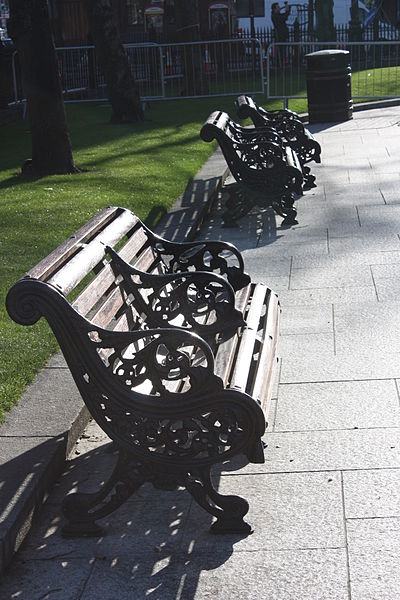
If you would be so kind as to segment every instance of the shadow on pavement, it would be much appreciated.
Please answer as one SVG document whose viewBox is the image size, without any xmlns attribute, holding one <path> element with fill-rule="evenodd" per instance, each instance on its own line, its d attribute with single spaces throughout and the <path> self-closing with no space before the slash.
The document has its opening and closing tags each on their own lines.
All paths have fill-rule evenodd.
<svg viewBox="0 0 400 600">
<path fill-rule="evenodd" d="M 72 459 L 48 498 L 40 517 L 33 525 L 30 534 L 23 543 L 11 566 L 9 580 L 7 574 L 1 585 L 2 597 L 29 600 L 39 598 L 76 599 L 154 598 L 161 599 L 194 598 L 201 571 L 213 571 L 232 556 L 234 544 L 243 537 L 237 535 L 216 536 L 208 532 L 212 519 L 210 515 L 198 507 L 184 488 L 173 491 L 160 491 L 145 483 L 120 509 L 98 522 L 103 528 L 103 535 L 95 538 L 63 538 L 61 531 L 65 521 L 61 511 L 62 499 L 71 491 L 94 492 L 103 484 L 113 467 L 116 457 L 105 435 L 92 424 L 90 439 L 82 441 L 88 450 Z M 219 481 L 221 469 L 216 469 L 213 482 Z M 100 442 L 100 446 L 90 449 Z"/>
</svg>

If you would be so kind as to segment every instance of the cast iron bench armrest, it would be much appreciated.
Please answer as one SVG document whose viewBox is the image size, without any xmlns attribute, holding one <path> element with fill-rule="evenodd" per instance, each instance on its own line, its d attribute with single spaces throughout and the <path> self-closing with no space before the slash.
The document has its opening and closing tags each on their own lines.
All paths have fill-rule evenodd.
<svg viewBox="0 0 400 600">
<path fill-rule="evenodd" d="M 173 256 L 168 261 L 168 269 L 172 272 L 188 271 L 194 269 L 201 271 L 219 271 L 222 275 L 226 275 L 229 282 L 236 291 L 244 287 L 250 283 L 250 277 L 244 271 L 244 264 L 242 255 L 234 245 L 228 242 L 217 240 L 207 240 L 187 242 L 174 242 L 164 239 L 153 232 L 143 224 L 143 226 L 148 234 L 149 240 L 155 252 L 165 261 L 167 256 Z M 228 261 L 232 257 L 237 264 L 231 266 Z"/>
<path fill-rule="evenodd" d="M 238 115 L 241 118 L 245 118 L 250 117 L 253 112 L 254 114 L 254 118 L 259 121 L 254 125 L 259 126 L 265 126 L 269 122 L 272 126 L 276 123 L 280 123 L 281 121 L 290 120 L 296 121 L 300 124 L 303 125 L 297 113 L 289 109 L 267 110 L 262 107 L 257 105 L 251 97 L 246 95 L 239 95 L 235 102 Z"/>
<path fill-rule="evenodd" d="M 262 140 L 266 142 L 274 142 L 283 147 L 283 141 L 281 136 L 275 128 L 265 126 L 256 128 L 252 127 L 242 127 L 231 120 L 228 125 L 228 130 L 234 139 L 252 142 L 255 140 Z"/>
<path fill-rule="evenodd" d="M 240 118 L 245 118 L 250 117 L 253 122 L 256 129 L 263 127 L 274 126 L 278 132 L 297 153 L 302 164 L 313 160 L 318 163 L 321 162 L 321 147 L 312 134 L 297 117 L 296 114 L 286 110 L 278 111 L 272 115 L 262 107 L 258 106 L 251 97 L 243 95 L 238 97 L 236 101 L 237 113 Z"/>
<path fill-rule="evenodd" d="M 136 306 L 145 314 L 147 323 L 152 327 L 164 327 L 177 324 L 174 320 L 178 317 L 184 316 L 184 321 L 177 323 L 181 326 L 195 329 L 197 333 L 208 336 L 223 331 L 234 330 L 243 324 L 243 314 L 235 308 L 235 291 L 225 278 L 212 272 L 202 271 L 191 271 L 176 273 L 149 273 L 138 270 L 125 261 L 112 248 L 108 247 L 106 249 L 111 258 L 110 263 L 115 275 L 122 278 L 121 284 L 127 295 L 131 294 Z"/>
</svg>

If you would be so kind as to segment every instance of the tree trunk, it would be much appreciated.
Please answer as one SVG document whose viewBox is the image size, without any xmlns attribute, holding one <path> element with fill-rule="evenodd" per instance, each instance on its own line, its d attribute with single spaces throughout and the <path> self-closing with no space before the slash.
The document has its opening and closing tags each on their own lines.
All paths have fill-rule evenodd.
<svg viewBox="0 0 400 600">
<path fill-rule="evenodd" d="M 184 86 L 181 92 L 182 96 L 196 96 L 208 93 L 208 81 L 206 77 L 203 61 L 202 50 L 202 45 L 186 45 L 181 47 L 181 60 L 184 71 Z M 201 27 L 198 0 L 175 0 L 176 32 L 176 41 L 181 42 L 193 42 L 200 41 L 201 37 L 200 32 Z"/>
<path fill-rule="evenodd" d="M 314 35 L 314 0 L 309 0 L 308 5 L 308 25 L 307 27 L 309 36 L 313 41 Z"/>
<path fill-rule="evenodd" d="M 351 17 L 350 21 L 349 34 L 349 42 L 355 42 L 362 40 L 362 31 L 361 24 L 359 18 L 359 9 L 358 0 L 352 0 L 350 11 L 350 15 Z"/>
<path fill-rule="evenodd" d="M 40 175 L 66 173 L 73 173 L 79 171 L 74 164 L 67 124 L 55 48 L 50 26 L 48 6 L 47 0 L 9 0 L 10 16 L 7 27 L 17 50 L 22 74 L 23 86 L 27 102 L 27 112 L 32 138 L 32 159 L 28 159 L 22 166 L 22 171 Z"/>
<path fill-rule="evenodd" d="M 315 0 L 316 22 L 316 30 L 318 41 L 327 41 L 331 42 L 336 40 L 336 33 L 334 25 L 333 12 L 333 0 Z"/>
<path fill-rule="evenodd" d="M 84 0 L 88 19 L 90 32 L 94 42 L 99 63 L 106 82 L 107 94 L 113 111 L 112 122 L 135 122 L 143 119 L 143 111 L 139 91 L 130 70 L 128 58 L 122 45 L 115 25 L 113 21 L 113 14 L 110 0 Z"/>
</svg>

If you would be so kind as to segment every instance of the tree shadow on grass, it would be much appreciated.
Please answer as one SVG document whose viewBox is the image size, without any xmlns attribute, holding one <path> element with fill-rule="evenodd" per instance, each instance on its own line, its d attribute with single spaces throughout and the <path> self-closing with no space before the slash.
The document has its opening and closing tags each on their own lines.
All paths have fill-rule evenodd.
<svg viewBox="0 0 400 600">
<path fill-rule="evenodd" d="M 102 103 L 89 106 L 85 105 L 68 105 L 67 110 L 68 121 L 73 153 L 94 147 L 115 142 L 120 142 L 133 136 L 133 144 L 135 136 L 139 137 L 147 133 L 159 137 L 171 137 L 171 127 L 176 133 L 191 123 L 200 130 L 202 124 L 213 110 L 225 110 L 232 113 L 234 109 L 234 98 L 216 98 L 180 100 L 152 103 L 146 120 L 136 124 L 113 124 L 108 121 L 105 109 L 110 112 L 108 106 Z M 18 168 L 26 158 L 31 155 L 30 145 L 29 124 L 25 121 L 4 128 L 4 132 L 9 138 L 6 147 L 0 153 L 0 158 L 3 169 L 9 169 Z M 169 130 L 163 134 L 164 129 Z"/>
<path fill-rule="evenodd" d="M 14 175 L 7 179 L 0 181 L 0 189 L 7 189 L 15 186 L 16 185 L 22 185 L 31 184 L 44 178 L 46 176 L 38 176 L 40 175 L 32 176 L 27 176 L 20 173 Z"/>
</svg>

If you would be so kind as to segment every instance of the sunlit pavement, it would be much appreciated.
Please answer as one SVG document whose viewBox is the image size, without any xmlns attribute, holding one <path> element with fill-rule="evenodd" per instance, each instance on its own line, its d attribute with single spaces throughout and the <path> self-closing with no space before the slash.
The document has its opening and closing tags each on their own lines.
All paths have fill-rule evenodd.
<svg viewBox="0 0 400 600">
<path fill-rule="evenodd" d="M 281 218 L 269 210 L 251 213 L 234 229 L 222 228 L 218 203 L 204 224 L 200 235 L 234 242 L 243 253 L 248 274 L 276 290 L 281 298 L 282 316 L 278 366 L 266 437 L 266 464 L 215 473 L 221 492 L 242 494 L 250 503 L 248 519 L 255 531 L 250 537 L 210 535 L 211 517 L 199 508 L 184 490 L 173 492 L 157 491 L 147 484 L 115 514 L 103 520 L 104 536 L 93 539 L 64 539 L 59 532 L 64 521 L 59 507 L 64 496 L 73 486 L 82 491 L 94 490 L 115 461 L 104 434 L 92 423 L 73 451 L 67 469 L 52 493 L 0 586 L 0 597 L 31 600 L 219 599 L 312 600 L 398 600 L 400 585 L 400 419 L 399 396 L 400 368 L 400 106 L 356 113 L 351 122 L 310 126 L 322 148 L 322 164 L 310 164 L 319 184 L 297 201 L 298 225 L 286 230 L 280 227 Z"/>
</svg>

